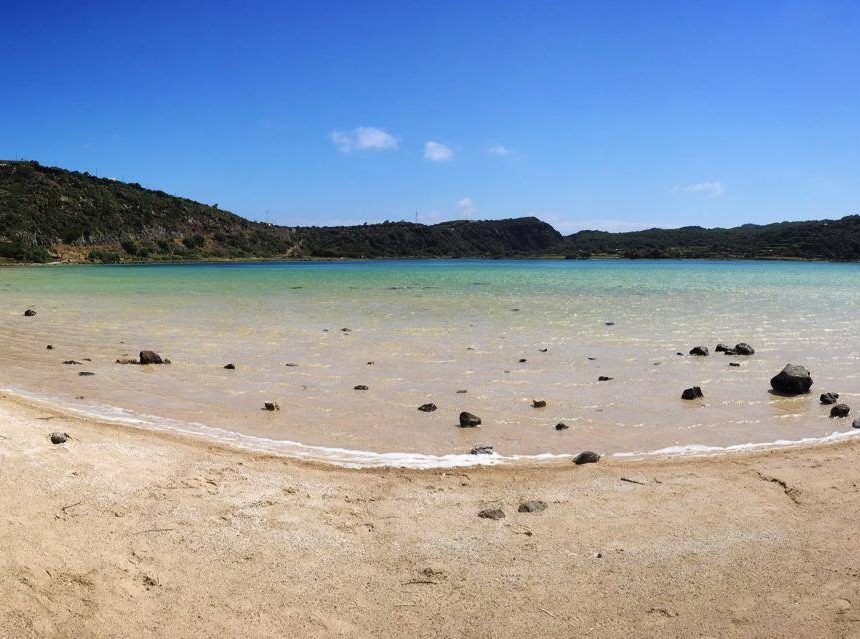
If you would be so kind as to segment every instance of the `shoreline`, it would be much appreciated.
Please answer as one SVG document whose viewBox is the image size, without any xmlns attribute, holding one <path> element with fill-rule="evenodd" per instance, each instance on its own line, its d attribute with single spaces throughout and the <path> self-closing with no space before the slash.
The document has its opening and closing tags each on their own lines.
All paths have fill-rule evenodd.
<svg viewBox="0 0 860 639">
<path fill-rule="evenodd" d="M 514 455 L 457 453 L 434 454 L 415 452 L 382 452 L 313 445 L 285 440 L 266 439 L 200 424 L 189 424 L 212 432 L 196 431 L 168 426 L 160 427 L 146 422 L 141 418 L 111 419 L 106 416 L 88 413 L 45 399 L 26 395 L 21 391 L 1 389 L 2 398 L 23 407 L 107 428 L 130 429 L 184 442 L 194 442 L 207 447 L 216 446 L 241 454 L 267 455 L 301 463 L 311 463 L 326 467 L 349 469 L 389 469 L 438 471 L 498 467 L 532 467 L 568 463 L 581 451 L 576 449 L 566 453 L 541 453 L 529 455 Z M 860 429 L 851 428 L 819 437 L 809 437 L 798 440 L 778 440 L 770 442 L 749 442 L 720 447 L 695 444 L 672 447 L 677 450 L 662 449 L 604 454 L 600 450 L 601 462 L 630 463 L 649 461 L 668 463 L 681 460 L 695 460 L 763 453 L 775 451 L 834 445 L 860 437 Z M 172 420 L 150 416 L 168 423 Z"/>
<path fill-rule="evenodd" d="M 388 256 L 366 257 L 270 257 L 226 258 L 222 259 L 212 258 L 176 260 L 131 261 L 112 263 L 105 263 L 86 261 L 14 262 L 0 261 L 0 268 L 9 267 L 105 266 L 178 266 L 276 263 L 281 264 L 304 263 L 344 263 L 398 261 L 461 261 L 476 260 L 493 262 L 498 261 L 549 261 L 590 262 L 601 261 L 612 262 L 625 261 L 646 263 L 675 261 L 682 262 L 768 262 L 847 264 L 860 264 L 860 260 L 844 260 L 809 257 L 775 256 L 749 257 L 654 257 L 632 258 L 611 254 L 600 254 L 587 257 L 576 257 L 563 254 L 548 254 L 544 255 L 513 255 L 499 256 L 479 255 L 457 256 Z"/>
<path fill-rule="evenodd" d="M 0 628 L 12 636 L 281 636 L 290 632 L 305 636 L 555 636 L 577 632 L 589 636 L 852 636 L 860 622 L 860 578 L 856 561 L 860 540 L 853 532 L 860 512 L 859 443 L 856 439 L 825 445 L 695 459 L 612 460 L 584 466 L 567 463 L 445 470 L 351 469 L 228 449 L 178 437 L 89 422 L 25 406 L 8 397 L 0 400 L 0 535 L 7 542 L 0 563 L 6 605 L 0 612 Z M 69 432 L 69 442 L 54 446 L 46 436 L 53 431 Z M 547 504 L 540 512 L 517 512 L 528 499 Z M 477 516 L 479 511 L 498 508 L 506 515 L 498 521 Z"/>
</svg>

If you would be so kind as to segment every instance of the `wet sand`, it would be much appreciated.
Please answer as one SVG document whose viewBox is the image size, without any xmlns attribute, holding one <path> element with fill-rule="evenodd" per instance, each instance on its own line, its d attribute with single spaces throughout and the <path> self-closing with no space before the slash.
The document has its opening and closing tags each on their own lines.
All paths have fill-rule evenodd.
<svg viewBox="0 0 860 639">
<path fill-rule="evenodd" d="M 860 465 L 860 441 L 691 460 L 607 461 L 579 468 L 571 463 L 425 471 L 394 469 L 350 470 L 234 451 L 177 437 L 74 419 L 6 399 L 0 399 L 0 598 L 0 635 L 13 637 L 170 636 L 524 637 L 529 636 L 655 637 L 860 637 Z M 549 504 L 542 513 L 517 513 L 518 504 L 530 498 Z M 498 505 L 507 516 L 497 521 L 477 517 L 477 511 Z M 73 438 L 56 447 L 47 440 L 51 431 L 67 431 Z"/>
</svg>

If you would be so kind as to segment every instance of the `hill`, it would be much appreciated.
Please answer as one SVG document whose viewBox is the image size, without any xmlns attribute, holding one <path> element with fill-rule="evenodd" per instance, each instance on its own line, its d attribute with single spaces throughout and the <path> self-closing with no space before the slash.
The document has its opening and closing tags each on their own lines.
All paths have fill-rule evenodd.
<svg viewBox="0 0 860 639">
<path fill-rule="evenodd" d="M 563 237 L 549 225 L 534 218 L 508 220 L 447 222 L 430 226 L 401 221 L 351 227 L 285 227 L 253 222 L 216 207 L 139 186 L 30 162 L 0 162 L 0 258 L 9 261 L 44 262 L 52 260 L 110 262 L 217 259 L 320 257 L 409 257 L 522 256 L 546 253 L 561 243 Z"/>
<path fill-rule="evenodd" d="M 632 258 L 669 258 L 814 259 L 848 261 L 860 261 L 860 215 L 851 215 L 838 220 L 784 222 L 765 225 L 748 224 L 739 227 L 707 229 L 695 226 L 672 229 L 654 229 L 622 233 L 611 233 L 600 231 L 581 231 L 565 238 L 559 250 L 569 257 L 614 256 Z"/>
<path fill-rule="evenodd" d="M 231 259 L 431 257 L 537 257 L 553 255 L 566 257 L 804 259 L 860 261 L 860 214 L 836 220 L 809 221 L 708 229 L 696 226 L 621 233 L 587 230 L 564 237 L 549 225 L 533 217 L 502 220 L 444 222 L 432 225 L 402 222 L 333 227 L 285 227 L 251 221 L 217 207 L 132 184 L 29 162 L 0 161 L 0 261 L 21 262 L 121 262 Z"/>
</svg>

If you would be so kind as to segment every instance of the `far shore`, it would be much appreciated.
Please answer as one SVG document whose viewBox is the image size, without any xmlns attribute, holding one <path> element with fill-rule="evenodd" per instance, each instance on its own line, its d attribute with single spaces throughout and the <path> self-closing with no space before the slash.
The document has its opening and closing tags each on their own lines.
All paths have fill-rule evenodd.
<svg viewBox="0 0 860 639">
<path fill-rule="evenodd" d="M 34 267 L 61 266 L 146 266 L 163 265 L 168 266 L 222 264 L 295 263 L 352 263 L 356 262 L 477 260 L 488 261 L 496 261 L 503 260 L 528 262 L 533 261 L 628 261 L 640 263 L 677 261 L 690 262 L 801 262 L 843 264 L 860 264 L 856 261 L 836 260 L 806 257 L 744 257 L 740 256 L 726 257 L 676 257 L 654 258 L 629 258 L 612 254 L 575 257 L 563 255 L 477 256 L 397 256 L 375 257 L 275 257 L 227 258 L 205 258 L 197 260 L 171 260 L 129 261 L 113 263 L 104 263 L 85 261 L 20 262 L 0 261 L 0 268 L 30 266 Z"/>
<path fill-rule="evenodd" d="M 860 538 L 855 532 L 860 509 L 860 440 L 704 458 L 637 461 L 603 460 L 583 467 L 568 463 L 426 471 L 386 469 L 352 470 L 227 449 L 198 441 L 73 418 L 6 397 L 0 399 L 0 536 L 3 540 L 0 627 L 7 636 L 215 636 L 482 637 L 569 636 L 857 637 L 860 626 Z M 51 445 L 50 432 L 69 433 L 66 444 Z M 498 509 L 505 515 L 497 520 L 478 516 L 478 512 Z M 533 512 L 518 512 L 527 501 L 546 504 Z"/>
</svg>

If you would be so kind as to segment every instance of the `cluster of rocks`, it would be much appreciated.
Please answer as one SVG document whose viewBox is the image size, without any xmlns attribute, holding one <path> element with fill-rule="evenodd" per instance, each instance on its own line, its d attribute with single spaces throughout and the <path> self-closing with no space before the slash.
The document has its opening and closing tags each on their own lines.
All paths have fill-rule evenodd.
<svg viewBox="0 0 860 639">
<path fill-rule="evenodd" d="M 733 347 L 720 343 L 715 348 L 715 352 L 721 352 L 727 355 L 731 355 L 750 356 L 755 354 L 754 348 L 748 344 L 742 342 Z M 690 355 L 697 356 L 708 356 L 710 352 L 707 346 L 694 346 L 689 352 Z"/>
</svg>

